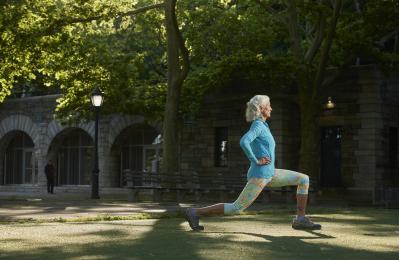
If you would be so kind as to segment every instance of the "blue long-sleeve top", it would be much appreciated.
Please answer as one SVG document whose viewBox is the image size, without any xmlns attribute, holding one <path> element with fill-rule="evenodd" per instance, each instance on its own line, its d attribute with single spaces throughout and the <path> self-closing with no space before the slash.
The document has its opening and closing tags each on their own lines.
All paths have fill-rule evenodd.
<svg viewBox="0 0 399 260">
<path fill-rule="evenodd" d="M 250 167 L 247 174 L 247 178 L 270 178 L 274 175 L 275 169 L 275 141 L 272 135 L 268 124 L 260 119 L 255 119 L 252 123 L 250 128 L 248 132 L 242 136 L 240 141 L 240 145 L 246 155 L 251 162 Z M 270 159 L 270 163 L 266 165 L 257 165 L 258 160 L 262 157 L 267 157 Z"/>
</svg>

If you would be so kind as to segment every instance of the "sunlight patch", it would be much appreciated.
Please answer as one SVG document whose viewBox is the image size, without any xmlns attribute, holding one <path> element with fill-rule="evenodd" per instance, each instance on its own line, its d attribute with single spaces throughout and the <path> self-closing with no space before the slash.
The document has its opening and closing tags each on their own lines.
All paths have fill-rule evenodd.
<svg viewBox="0 0 399 260">
<path fill-rule="evenodd" d="M 230 234 L 229 236 L 229 240 L 235 242 L 264 242 L 269 243 L 273 242 L 261 236 L 255 235 L 238 233 L 236 234 Z"/>
<path fill-rule="evenodd" d="M 343 220 L 374 220 L 374 218 L 373 217 L 363 216 L 357 216 L 346 214 L 322 214 L 324 215 L 318 214 L 311 214 L 313 215 L 309 215 L 313 218 L 325 218 Z"/>
</svg>

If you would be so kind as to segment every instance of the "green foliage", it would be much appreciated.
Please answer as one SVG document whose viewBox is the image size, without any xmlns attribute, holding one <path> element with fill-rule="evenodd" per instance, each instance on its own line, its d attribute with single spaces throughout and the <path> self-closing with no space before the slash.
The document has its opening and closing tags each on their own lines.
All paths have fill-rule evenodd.
<svg viewBox="0 0 399 260">
<path fill-rule="evenodd" d="M 365 34 L 369 35 L 369 37 L 373 39 L 373 49 L 372 53 L 375 58 L 382 66 L 386 72 L 399 70 L 399 18 L 399 0 L 386 1 L 370 0 L 365 8 L 364 17 L 364 28 Z"/>
<path fill-rule="evenodd" d="M 153 0 L 129 0 L 113 1 L 91 0 L 16 0 L 0 1 L 0 102 L 22 86 L 35 90 L 60 89 L 62 96 L 58 101 L 57 116 L 65 122 L 91 117 L 90 93 L 95 86 L 100 86 L 105 95 L 105 101 L 102 109 L 104 113 L 115 113 L 142 114 L 155 121 L 162 118 L 166 96 L 167 80 L 166 42 L 163 10 L 153 10 L 133 16 L 120 14 L 157 2 Z M 296 75 L 306 73 L 309 80 L 315 75 L 319 54 L 304 72 L 291 56 L 290 43 L 286 21 L 286 7 L 283 1 L 249 0 L 232 1 L 214 0 L 193 0 L 189 1 L 178 1 L 177 13 L 180 27 L 190 53 L 191 72 L 184 84 L 181 108 L 181 114 L 194 114 L 200 105 L 203 95 L 212 89 L 227 87 L 238 80 L 253 84 L 267 84 L 276 88 L 293 85 Z M 372 0 L 367 2 L 359 1 L 345 1 L 330 54 L 329 66 L 339 66 L 358 57 L 364 60 L 378 61 L 391 71 L 398 63 L 398 54 L 380 47 L 389 41 L 388 35 L 398 29 L 399 0 L 387 1 Z M 332 10 L 330 6 L 310 1 L 297 1 L 301 30 L 301 46 L 308 49 L 313 38 L 310 29 L 316 24 L 319 13 L 326 14 L 329 22 Z M 264 6 L 272 6 L 277 14 L 271 13 Z"/>
<path fill-rule="evenodd" d="M 270 15 L 260 8 L 258 4 L 253 1 L 240 1 L 236 4 L 231 1 L 214 1 L 196 0 L 188 2 L 181 1 L 179 8 L 180 22 L 187 46 L 190 51 L 191 71 L 184 84 L 181 110 L 185 114 L 194 114 L 200 106 L 204 94 L 215 89 L 231 86 L 235 82 L 240 81 L 250 84 L 289 85 L 292 68 L 292 62 L 286 54 L 288 46 L 280 25 L 274 16 Z"/>
<path fill-rule="evenodd" d="M 57 116 L 66 122 L 90 117 L 90 92 L 96 86 L 100 86 L 105 95 L 103 111 L 107 113 L 118 112 L 148 114 L 154 118 L 160 117 L 159 112 L 154 114 L 153 111 L 162 111 L 165 93 L 165 59 L 164 50 L 165 42 L 162 12 L 156 11 L 147 12 L 136 16 L 124 16 L 119 14 L 153 3 L 153 1 L 132 1 L 117 1 L 110 3 L 98 0 L 86 1 L 64 0 L 60 1 L 52 0 L 41 1 L 28 0 L 24 1 L 8 1 L 0 6 L 1 35 L 0 50 L 1 63 L 0 80 L 2 87 L 0 102 L 11 93 L 13 87 L 26 82 L 32 82 L 38 77 L 42 80 L 36 83 L 51 88 L 59 88 L 63 95 L 58 101 Z"/>
<path fill-rule="evenodd" d="M 394 32 L 399 30 L 399 22 L 397 18 L 399 15 L 399 1 L 385 1 L 371 0 L 364 4 L 356 6 L 356 2 L 347 5 L 342 14 L 338 23 L 336 37 L 331 54 L 331 64 L 338 66 L 349 59 L 353 59 L 357 57 L 364 63 L 377 63 L 387 70 L 393 70 L 397 69 L 398 62 L 398 51 L 394 52 L 393 48 L 389 50 L 385 46 L 386 41 L 394 41 Z"/>
<path fill-rule="evenodd" d="M 265 56 L 246 50 L 241 50 L 230 56 L 225 56 L 221 59 L 210 63 L 205 67 L 194 68 L 193 71 L 186 81 L 183 91 L 183 108 L 185 114 L 195 114 L 201 106 L 202 98 L 207 92 L 228 87 L 233 85 L 239 81 L 244 88 L 247 84 L 259 86 L 267 84 L 268 88 L 277 88 L 288 87 L 292 85 L 294 80 L 294 76 L 295 66 L 289 56 Z"/>
</svg>

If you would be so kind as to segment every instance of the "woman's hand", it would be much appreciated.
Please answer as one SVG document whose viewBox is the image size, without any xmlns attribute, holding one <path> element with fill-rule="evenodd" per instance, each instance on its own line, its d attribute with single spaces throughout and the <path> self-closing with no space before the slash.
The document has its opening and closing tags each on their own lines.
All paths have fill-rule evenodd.
<svg viewBox="0 0 399 260">
<path fill-rule="evenodd" d="M 270 163 L 272 161 L 267 157 L 260 157 L 262 158 L 258 159 L 257 165 L 266 165 Z"/>
</svg>

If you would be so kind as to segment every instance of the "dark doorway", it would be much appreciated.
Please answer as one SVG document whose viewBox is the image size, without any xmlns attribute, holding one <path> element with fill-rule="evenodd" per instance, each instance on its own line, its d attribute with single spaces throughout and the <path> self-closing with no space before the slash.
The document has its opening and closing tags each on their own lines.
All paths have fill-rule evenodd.
<svg viewBox="0 0 399 260">
<path fill-rule="evenodd" d="M 93 168 L 94 148 L 94 144 L 90 134 L 79 128 L 67 128 L 60 133 L 53 139 L 49 149 L 48 159 L 52 159 L 55 163 L 57 172 L 55 181 L 56 185 L 90 185 L 91 181 L 91 173 Z"/>
<path fill-rule="evenodd" d="M 321 187 L 337 187 L 341 186 L 341 147 L 342 127 L 336 126 L 329 127 L 323 127 L 321 130 L 321 174 L 320 179 L 321 183 Z"/>
<path fill-rule="evenodd" d="M 4 157 L 4 165 L 5 173 L 3 183 L 6 184 L 33 184 L 37 183 L 38 178 L 37 171 L 37 165 L 34 154 L 34 144 L 31 138 L 25 133 L 21 131 L 14 131 L 9 134 L 10 140 L 5 152 Z"/>
<path fill-rule="evenodd" d="M 161 137 L 157 130 L 148 125 L 133 125 L 123 130 L 116 139 L 112 148 L 114 170 L 115 174 L 114 184 L 118 184 L 117 186 L 122 187 L 126 185 L 126 181 L 124 180 L 123 173 L 126 170 L 145 172 L 148 174 L 156 174 L 159 170 L 162 152 L 161 145 Z"/>
</svg>

